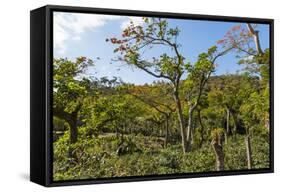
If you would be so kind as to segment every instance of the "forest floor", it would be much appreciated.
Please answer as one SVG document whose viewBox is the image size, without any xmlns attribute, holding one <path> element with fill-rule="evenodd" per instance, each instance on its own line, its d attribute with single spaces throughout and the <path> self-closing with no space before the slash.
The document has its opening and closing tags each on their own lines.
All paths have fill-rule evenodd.
<svg viewBox="0 0 281 192">
<path fill-rule="evenodd" d="M 193 143 L 192 151 L 186 154 L 182 153 L 181 143 L 168 144 L 167 148 L 163 148 L 162 140 L 157 137 L 138 135 L 127 135 L 122 138 L 110 133 L 101 135 L 93 138 L 81 139 L 74 147 L 75 158 L 71 159 L 67 158 L 67 139 L 68 134 L 66 134 L 56 142 L 54 144 L 54 162 L 53 166 L 54 176 L 54 180 L 88 179 L 91 178 L 105 178 L 131 176 L 155 175 L 168 174 L 202 172 L 215 171 L 215 155 L 210 144 L 205 144 L 200 147 L 197 143 Z M 224 170 L 240 170 L 247 169 L 246 149 L 243 136 L 238 135 L 236 140 L 229 138 L 227 143 L 224 144 L 224 157 L 225 165 Z M 252 138 L 253 164 L 253 168 L 268 168 L 269 164 L 269 145 L 266 139 L 260 138 Z"/>
</svg>

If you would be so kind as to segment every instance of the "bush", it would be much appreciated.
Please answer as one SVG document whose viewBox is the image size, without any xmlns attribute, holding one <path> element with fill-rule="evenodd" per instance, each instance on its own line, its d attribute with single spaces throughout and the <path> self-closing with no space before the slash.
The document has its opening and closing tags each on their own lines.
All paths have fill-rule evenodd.
<svg viewBox="0 0 281 192">
<path fill-rule="evenodd" d="M 63 136 L 54 143 L 54 180 L 68 180 L 75 179 L 100 178 L 130 176 L 152 175 L 163 174 L 202 172 L 215 171 L 215 156 L 210 144 L 204 143 L 201 148 L 195 149 L 187 154 L 183 154 L 181 144 L 169 145 L 164 149 L 160 146 L 159 141 L 156 137 L 147 137 L 142 135 L 132 136 L 127 136 L 122 139 L 112 135 L 84 139 L 80 138 L 76 144 L 71 146 L 74 150 L 73 151 L 75 159 L 67 159 L 68 149 L 68 141 L 69 135 L 67 131 Z M 229 170 L 246 169 L 247 162 L 246 159 L 246 152 L 244 140 L 244 136 L 238 135 L 236 140 L 229 138 L 227 144 L 224 144 L 225 162 L 225 170 Z M 253 160 L 253 168 L 265 168 L 269 166 L 269 145 L 266 139 L 256 138 L 251 139 L 252 146 Z M 119 146 L 122 146 L 122 153 L 116 152 L 121 150 Z"/>
</svg>

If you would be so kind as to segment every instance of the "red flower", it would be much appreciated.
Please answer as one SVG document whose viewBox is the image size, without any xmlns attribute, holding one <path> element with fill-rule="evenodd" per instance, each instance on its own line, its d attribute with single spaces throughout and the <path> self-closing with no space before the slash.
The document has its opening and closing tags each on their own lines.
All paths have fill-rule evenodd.
<svg viewBox="0 0 281 192">
<path fill-rule="evenodd" d="M 109 39 L 112 41 L 110 42 L 114 44 L 118 41 L 116 40 L 118 39 L 114 38 Z"/>
<path fill-rule="evenodd" d="M 225 43 L 225 40 L 223 39 L 220 40 L 219 41 L 218 39 L 217 44 L 221 44 Z"/>
<path fill-rule="evenodd" d="M 235 25 L 237 26 L 233 26 L 231 30 L 233 31 L 237 31 L 241 29 L 241 25 Z"/>
</svg>

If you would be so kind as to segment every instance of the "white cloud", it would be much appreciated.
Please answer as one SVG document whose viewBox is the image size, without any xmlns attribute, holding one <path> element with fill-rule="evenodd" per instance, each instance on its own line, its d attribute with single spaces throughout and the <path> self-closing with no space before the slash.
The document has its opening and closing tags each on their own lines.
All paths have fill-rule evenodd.
<svg viewBox="0 0 281 192">
<path fill-rule="evenodd" d="M 54 48 L 61 54 L 65 53 L 66 47 L 66 42 L 70 40 L 75 40 L 77 41 L 81 40 L 81 36 L 84 32 L 88 30 L 92 30 L 105 25 L 108 21 L 113 20 L 117 20 L 121 18 L 120 16 L 101 15 L 95 14 L 72 13 L 70 13 L 56 12 L 55 14 L 54 12 Z"/>
<path fill-rule="evenodd" d="M 139 26 L 137 25 L 142 26 L 144 23 L 143 18 L 141 17 L 128 17 L 128 19 L 127 19 L 121 23 L 121 28 L 122 30 L 129 26 L 131 21 L 132 22 L 133 22 L 135 26 Z"/>
</svg>

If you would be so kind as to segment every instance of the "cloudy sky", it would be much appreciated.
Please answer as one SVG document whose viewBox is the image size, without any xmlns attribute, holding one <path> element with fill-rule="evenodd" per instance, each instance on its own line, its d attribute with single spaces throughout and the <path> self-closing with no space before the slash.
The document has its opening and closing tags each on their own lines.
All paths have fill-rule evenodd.
<svg viewBox="0 0 281 192">
<path fill-rule="evenodd" d="M 121 63 L 111 62 L 117 55 L 113 51 L 115 46 L 110 43 L 105 41 L 106 38 L 115 37 L 120 37 L 123 29 L 132 21 L 137 25 L 143 25 L 142 17 L 134 17 L 77 13 L 54 12 L 54 58 L 67 58 L 73 61 L 76 57 L 85 56 L 96 61 L 94 68 L 88 70 L 88 74 L 99 78 L 105 76 L 111 78 L 114 76 L 121 77 L 122 81 L 138 84 L 150 83 L 156 79 L 144 72 Z M 181 31 L 178 40 L 182 45 L 180 49 L 181 53 L 185 56 L 188 61 L 195 62 L 199 53 L 204 52 L 210 47 L 216 44 L 217 40 L 221 39 L 229 29 L 238 23 L 225 22 L 203 21 L 172 19 L 168 19 L 169 27 L 179 27 Z M 237 64 L 237 60 L 232 53 L 218 59 L 218 65 L 215 74 L 233 73 L 243 68 Z M 263 49 L 269 47 L 269 29 L 268 25 L 259 25 L 261 44 Z M 146 53 L 148 58 L 168 51 L 163 48 L 159 48 Z"/>
</svg>

